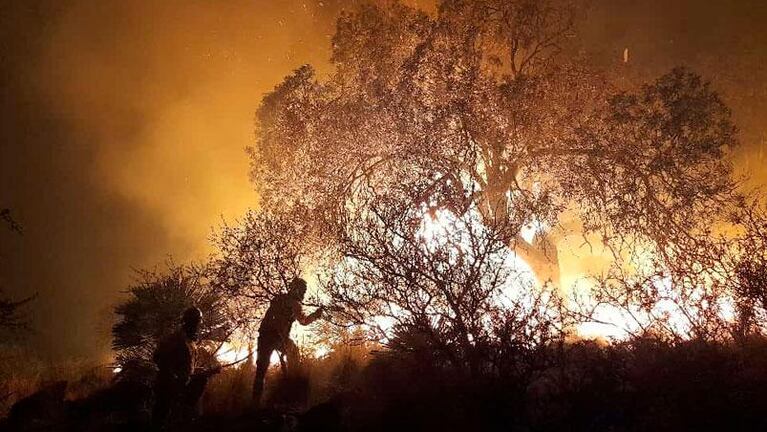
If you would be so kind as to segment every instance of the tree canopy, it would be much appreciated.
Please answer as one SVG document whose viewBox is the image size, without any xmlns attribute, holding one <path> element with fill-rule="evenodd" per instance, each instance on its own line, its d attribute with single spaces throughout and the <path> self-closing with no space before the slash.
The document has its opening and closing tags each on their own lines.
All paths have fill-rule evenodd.
<svg viewBox="0 0 767 432">
<path fill-rule="evenodd" d="M 375 177 L 389 177 L 391 182 L 422 191 L 413 198 L 413 205 L 446 206 L 457 216 L 475 208 L 489 226 L 502 219 L 536 227 L 534 239 L 524 239 L 520 230 L 508 243 L 535 271 L 541 281 L 558 281 L 557 240 L 572 224 L 617 250 L 629 239 L 639 239 L 658 251 L 684 246 L 687 237 L 704 232 L 732 201 L 735 186 L 726 152 L 737 143 L 729 110 L 705 81 L 692 72 L 679 68 L 632 92 L 616 90 L 602 75 L 563 51 L 580 9 L 570 2 L 443 1 L 435 18 L 397 3 L 385 6 L 366 5 L 341 17 L 333 43 L 333 71 L 327 79 L 319 79 L 309 65 L 298 69 L 266 97 L 258 112 L 258 142 L 252 153 L 253 176 L 265 202 L 297 202 L 313 211 L 318 222 L 332 220 L 338 206 L 356 205 L 356 189 Z"/>
<path fill-rule="evenodd" d="M 677 337 L 719 337 L 733 332 L 731 312 L 748 287 L 735 287 L 736 271 L 750 271 L 742 256 L 759 231 L 742 221 L 747 208 L 735 182 L 728 154 L 739 142 L 728 108 L 704 77 L 680 67 L 642 85 L 623 89 L 571 48 L 577 21 L 587 16 L 581 3 L 563 0 L 468 1 L 443 0 L 434 16 L 395 2 L 362 5 L 340 17 L 332 43 L 331 73 L 319 77 L 309 64 L 298 68 L 263 99 L 257 113 L 257 144 L 250 150 L 252 179 L 261 196 L 261 209 L 247 216 L 241 227 L 225 227 L 219 239 L 219 284 L 238 300 L 247 299 L 256 317 L 269 298 L 285 287 L 285 279 L 311 266 L 320 273 L 321 296 L 331 303 L 331 321 L 340 326 L 362 326 L 392 343 L 394 336 L 410 335 L 444 351 L 446 361 L 471 366 L 485 347 L 505 342 L 530 343 L 564 336 L 574 321 L 602 321 L 598 311 L 607 305 L 632 324 L 627 331 Z M 600 273 L 590 274 L 592 290 L 588 298 L 563 299 L 569 288 L 560 286 L 560 242 L 573 236 L 604 251 L 610 262 Z M 760 299 L 752 295 L 740 308 L 759 314 Z M 724 225 L 746 234 L 739 238 L 720 235 Z M 524 264 L 531 269 L 537 284 L 524 279 Z"/>
</svg>

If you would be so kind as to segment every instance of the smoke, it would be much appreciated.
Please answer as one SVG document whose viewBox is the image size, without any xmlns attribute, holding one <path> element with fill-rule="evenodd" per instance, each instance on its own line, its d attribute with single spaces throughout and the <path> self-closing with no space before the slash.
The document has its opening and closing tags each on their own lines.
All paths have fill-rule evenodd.
<svg viewBox="0 0 767 432">
<path fill-rule="evenodd" d="M 179 261 L 204 258 L 210 251 L 207 236 L 221 218 L 233 219 L 255 203 L 256 195 L 248 181 L 245 147 L 253 144 L 253 116 L 261 97 L 293 69 L 307 62 L 326 69 L 334 23 L 340 10 L 357 2 L 338 0 L 233 0 L 101 1 L 11 0 L 0 3 L 0 127 L 0 208 L 10 207 L 24 227 L 23 237 L 0 229 L 0 284 L 18 296 L 38 292 L 33 311 L 34 334 L 30 341 L 42 355 L 57 357 L 107 355 L 110 310 L 131 280 L 131 268 L 161 265 L 169 253 Z M 686 64 L 710 77 L 732 105 L 743 135 L 744 151 L 734 156 L 742 169 L 756 170 L 764 164 L 767 109 L 767 37 L 762 25 L 767 14 L 763 1 L 728 2 L 606 0 L 594 2 L 591 22 L 578 33 L 583 51 L 626 80 L 638 81 L 655 76 L 678 64 Z M 631 52 L 629 63 L 622 61 L 625 48 Z M 422 0 L 421 5 L 433 10 L 433 2 Z M 764 169 L 758 182 L 767 182 Z"/>
<path fill-rule="evenodd" d="M 2 205 L 11 208 L 26 230 L 23 237 L 2 233 L 2 283 L 13 294 L 39 293 L 33 309 L 33 343 L 41 354 L 56 357 L 107 354 L 110 309 L 131 280 L 132 268 L 159 265 L 172 253 L 176 260 L 200 259 L 210 252 L 207 237 L 220 218 L 235 218 L 255 203 L 255 194 L 248 180 L 245 147 L 253 144 L 253 116 L 261 96 L 294 68 L 308 62 L 323 65 L 329 53 L 335 11 L 310 1 L 220 1 L 52 2 L 15 2 L 2 6 L 4 77 L 2 175 Z"/>
<path fill-rule="evenodd" d="M 584 51 L 599 61 L 621 79 L 635 83 L 651 80 L 677 66 L 685 66 L 701 74 L 720 94 L 731 109 L 740 133 L 741 149 L 732 156 L 738 174 L 751 176 L 747 186 L 757 186 L 767 184 L 767 171 L 763 168 L 767 159 L 767 29 L 763 24 L 767 18 L 767 3 L 760 0 L 715 0 L 704 2 L 692 0 L 652 0 L 640 2 L 628 0 L 594 1 L 589 22 L 580 33 Z M 623 63 L 624 49 L 630 49 L 630 61 Z"/>
</svg>

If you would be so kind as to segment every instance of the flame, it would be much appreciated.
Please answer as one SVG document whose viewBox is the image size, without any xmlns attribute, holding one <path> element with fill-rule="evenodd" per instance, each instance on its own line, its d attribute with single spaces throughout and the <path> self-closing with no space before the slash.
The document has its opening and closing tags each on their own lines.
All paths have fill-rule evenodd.
<svg viewBox="0 0 767 432">
<path fill-rule="evenodd" d="M 222 364 L 230 364 L 238 361 L 248 356 L 248 348 L 246 344 L 239 343 L 238 341 L 234 341 L 230 342 L 224 342 L 215 354 L 216 359 Z"/>
<path fill-rule="evenodd" d="M 220 348 L 216 351 L 215 356 L 218 362 L 223 365 L 231 364 L 242 360 L 248 357 L 249 353 L 248 344 L 242 342 L 235 337 L 232 341 L 223 343 Z M 295 327 L 291 333 L 291 338 L 304 348 L 304 352 L 308 350 L 313 358 L 321 358 L 327 355 L 331 352 L 331 348 L 323 344 L 319 344 L 307 345 L 305 337 L 296 337 L 296 330 Z M 270 356 L 270 366 L 272 366 L 280 364 L 280 354 L 276 351 Z M 254 350 L 251 362 L 254 364 L 257 357 L 257 350 Z"/>
<path fill-rule="evenodd" d="M 583 236 L 579 234 L 563 237 L 557 245 L 560 252 L 560 265 L 565 264 L 561 277 L 562 289 L 589 298 L 594 282 L 586 276 L 600 270 L 610 259 L 604 252 L 592 251 L 584 252 Z M 587 339 L 625 340 L 640 330 L 640 326 L 648 323 L 636 322 L 632 312 L 614 307 L 606 306 L 597 308 L 594 321 L 579 324 L 573 330 L 576 336 Z M 451 230 L 460 229 L 461 223 L 473 223 L 469 221 L 456 223 L 458 218 L 447 209 L 425 209 L 418 234 L 425 242 L 427 248 L 439 245 L 442 239 L 448 236 L 455 237 Z M 513 270 L 513 275 L 501 291 L 500 301 L 502 305 L 513 299 L 524 302 L 524 293 L 536 286 L 536 277 L 531 267 L 515 253 L 510 253 L 504 265 Z M 310 328 L 296 325 L 291 332 L 291 338 L 296 341 L 304 355 L 308 352 L 315 360 L 324 357 L 333 352 L 331 347 L 316 340 Z M 215 356 L 223 364 L 233 363 L 248 356 L 248 345 L 235 340 L 220 347 Z M 674 307 L 673 300 L 657 303 L 655 311 L 668 317 L 669 324 L 681 333 L 685 333 L 685 322 L 683 312 Z M 736 318 L 736 308 L 732 299 L 725 299 L 719 307 L 722 318 L 734 322 Z M 387 334 L 396 323 L 392 317 L 373 317 L 373 324 Z M 632 256 L 632 265 L 638 269 L 651 264 L 653 256 L 648 252 Z M 523 228 L 522 236 L 529 241 L 541 226 L 536 221 Z M 672 291 L 673 287 L 670 278 L 656 280 L 658 289 Z M 275 351 L 270 358 L 270 365 L 279 365 L 279 354 Z M 307 278 L 311 290 L 318 290 L 315 278 Z M 462 246 L 469 248 L 468 239 Z"/>
<path fill-rule="evenodd" d="M 634 311 L 630 311 L 608 306 L 601 306 L 595 311 L 594 321 L 578 324 L 574 330 L 578 337 L 589 339 L 625 340 L 647 323 L 634 320 L 638 314 L 632 315 Z M 590 301 L 590 292 L 595 287 L 593 281 L 586 276 L 608 262 L 603 254 L 590 252 L 584 255 L 576 249 L 583 249 L 583 244 L 570 250 L 572 256 L 565 259 L 573 268 L 563 268 L 560 291 L 578 295 Z M 513 270 L 514 276 L 502 289 L 501 304 L 507 304 L 513 300 L 525 302 L 524 294 L 519 294 L 534 288 L 537 284 L 534 271 L 526 262 L 515 253 L 511 253 L 505 263 L 508 268 Z M 440 244 L 440 238 L 451 234 L 449 230 L 460 229 L 455 225 L 456 217 L 447 210 L 438 209 L 424 212 L 422 225 L 419 234 L 427 241 L 427 246 Z M 660 301 L 655 307 L 654 312 L 668 317 L 669 324 L 681 334 L 685 333 L 686 324 L 683 312 L 676 308 L 672 300 Z M 632 256 L 633 266 L 638 269 L 651 265 L 653 257 L 648 250 Z M 530 242 L 536 231 L 542 228 L 538 222 L 523 227 L 522 236 Z M 735 316 L 735 309 L 733 305 L 726 302 L 721 306 L 723 318 L 732 320 Z M 669 278 L 663 278 L 655 282 L 660 291 L 672 292 L 673 287 Z M 387 323 L 380 320 L 376 324 L 385 329 Z M 567 250 L 568 242 L 566 238 L 560 248 Z M 561 258 L 568 254 L 559 254 Z"/>
</svg>

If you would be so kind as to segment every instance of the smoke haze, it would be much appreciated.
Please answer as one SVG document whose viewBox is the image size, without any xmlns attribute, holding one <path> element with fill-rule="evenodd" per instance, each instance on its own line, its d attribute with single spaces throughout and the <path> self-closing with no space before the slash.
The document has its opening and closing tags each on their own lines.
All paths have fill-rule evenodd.
<svg viewBox="0 0 767 432">
<path fill-rule="evenodd" d="M 257 0 L 129 1 L 35 1 L 3 1 L 0 7 L 0 111 L 0 207 L 9 207 L 24 227 L 24 236 L 0 230 L 0 285 L 16 296 L 39 293 L 32 308 L 35 334 L 31 341 L 41 354 L 52 358 L 107 355 L 110 310 L 130 281 L 132 268 L 161 265 L 170 253 L 177 261 L 202 258 L 211 252 L 206 238 L 221 218 L 233 219 L 256 203 L 256 195 L 248 181 L 248 161 L 242 149 L 254 143 L 253 116 L 261 97 L 294 68 L 308 62 L 326 69 L 334 23 L 339 11 L 351 3 L 342 1 Z M 688 65 L 712 81 L 733 108 L 744 145 L 735 158 L 741 170 L 754 173 L 753 185 L 766 184 L 767 174 L 764 169 L 767 134 L 767 5 L 759 0 L 701 2 L 690 0 L 636 2 L 595 0 L 591 21 L 576 35 L 584 52 L 619 76 L 633 82 L 661 74 L 676 65 Z M 624 50 L 628 49 L 629 61 L 624 63 Z"/>
</svg>

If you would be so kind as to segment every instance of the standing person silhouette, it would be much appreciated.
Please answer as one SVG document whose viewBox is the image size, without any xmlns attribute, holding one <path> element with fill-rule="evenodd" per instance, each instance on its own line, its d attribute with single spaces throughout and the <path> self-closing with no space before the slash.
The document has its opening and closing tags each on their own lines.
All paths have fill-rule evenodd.
<svg viewBox="0 0 767 432">
<path fill-rule="evenodd" d="M 293 322 L 297 321 L 302 325 L 309 325 L 322 315 L 322 306 L 310 315 L 305 315 L 302 308 L 302 303 L 307 287 L 306 281 L 301 278 L 296 278 L 291 281 L 288 293 L 278 295 L 272 299 L 259 328 L 259 333 L 257 344 L 256 374 L 253 386 L 253 402 L 256 408 L 260 407 L 266 373 L 269 365 L 272 352 L 277 351 L 287 357 L 288 371 L 295 369 L 301 360 L 298 348 L 289 336 Z"/>
</svg>

